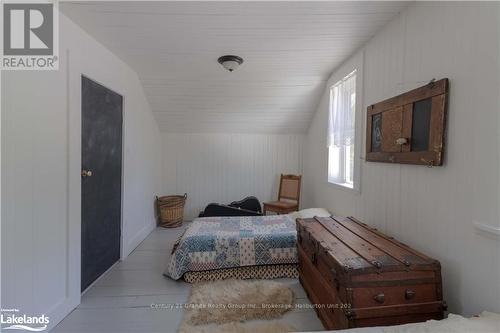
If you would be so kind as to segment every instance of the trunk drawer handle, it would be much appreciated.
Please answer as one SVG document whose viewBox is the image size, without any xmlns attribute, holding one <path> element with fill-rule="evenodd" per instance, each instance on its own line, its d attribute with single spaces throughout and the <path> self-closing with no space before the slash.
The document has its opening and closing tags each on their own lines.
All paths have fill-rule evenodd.
<svg viewBox="0 0 500 333">
<path fill-rule="evenodd" d="M 385 299 L 385 297 L 384 293 L 380 293 L 376 295 L 373 298 L 375 301 L 381 304 L 384 303 Z"/>
<path fill-rule="evenodd" d="M 415 291 L 408 289 L 406 289 L 405 294 L 405 299 L 408 300 L 413 299 L 415 297 L 416 293 Z"/>
</svg>

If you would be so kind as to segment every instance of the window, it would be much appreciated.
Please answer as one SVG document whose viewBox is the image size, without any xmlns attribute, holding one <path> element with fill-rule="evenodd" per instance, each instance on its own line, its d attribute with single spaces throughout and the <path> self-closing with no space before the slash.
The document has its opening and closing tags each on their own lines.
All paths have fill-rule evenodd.
<svg viewBox="0 0 500 333">
<path fill-rule="evenodd" d="M 355 146 L 356 142 L 355 137 L 356 133 L 355 128 L 356 92 L 356 70 L 355 70 L 332 86 L 330 90 L 329 116 L 328 127 L 328 181 L 348 188 L 357 189 L 358 185 L 355 175 L 355 164 L 359 163 L 355 157 Z"/>
</svg>

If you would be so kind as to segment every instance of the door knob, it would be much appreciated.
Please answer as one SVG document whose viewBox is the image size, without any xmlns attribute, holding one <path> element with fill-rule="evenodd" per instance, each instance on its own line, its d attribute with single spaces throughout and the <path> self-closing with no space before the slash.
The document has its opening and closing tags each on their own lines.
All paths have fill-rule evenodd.
<svg viewBox="0 0 500 333">
<path fill-rule="evenodd" d="M 406 138 L 398 138 L 396 141 L 397 144 L 400 145 L 406 145 L 408 143 L 408 139 Z"/>
<path fill-rule="evenodd" d="M 81 172 L 81 176 L 84 177 L 91 177 L 92 175 L 92 171 L 88 170 L 82 170 Z"/>
</svg>

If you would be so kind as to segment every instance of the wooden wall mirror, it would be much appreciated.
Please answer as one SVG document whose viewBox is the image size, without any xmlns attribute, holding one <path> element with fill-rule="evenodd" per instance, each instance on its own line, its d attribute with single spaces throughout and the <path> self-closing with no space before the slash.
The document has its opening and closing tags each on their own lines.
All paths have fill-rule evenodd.
<svg viewBox="0 0 500 333">
<path fill-rule="evenodd" d="M 449 87 L 447 78 L 436 81 L 432 81 L 428 84 L 400 95 L 369 106 L 367 110 L 366 160 L 376 162 L 415 164 L 431 166 L 440 166 L 443 162 L 443 154 L 448 91 Z"/>
</svg>

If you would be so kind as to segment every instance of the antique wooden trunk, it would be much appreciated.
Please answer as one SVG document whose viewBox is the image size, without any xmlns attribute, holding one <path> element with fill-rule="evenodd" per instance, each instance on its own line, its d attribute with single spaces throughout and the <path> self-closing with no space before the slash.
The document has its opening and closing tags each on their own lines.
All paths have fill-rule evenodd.
<svg viewBox="0 0 500 333">
<path fill-rule="evenodd" d="M 393 325 L 424 321 L 430 319 L 442 319 L 447 304 L 442 300 L 442 287 L 440 263 L 383 234 L 353 218 L 338 217 L 316 218 L 310 219 L 297 219 L 299 266 L 300 280 L 324 325 L 328 329 L 342 329 L 359 327 Z"/>
</svg>

